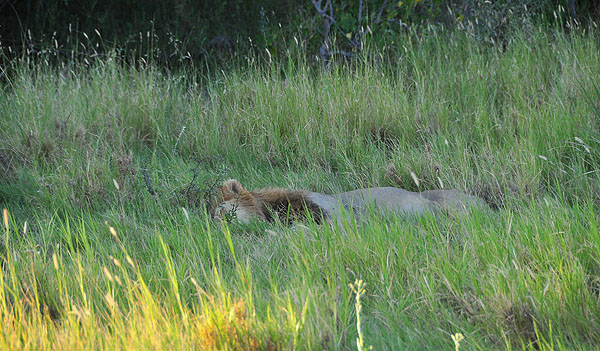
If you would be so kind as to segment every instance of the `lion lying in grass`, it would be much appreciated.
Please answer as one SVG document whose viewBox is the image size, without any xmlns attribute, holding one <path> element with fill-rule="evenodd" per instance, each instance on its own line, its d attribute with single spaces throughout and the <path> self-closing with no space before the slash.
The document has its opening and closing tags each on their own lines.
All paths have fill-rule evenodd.
<svg viewBox="0 0 600 351">
<path fill-rule="evenodd" d="M 211 209 L 211 213 L 215 219 L 236 219 L 241 222 L 248 223 L 253 219 L 264 221 L 273 221 L 278 219 L 285 222 L 305 219 L 308 214 L 318 223 L 336 218 L 341 218 L 342 214 L 351 212 L 357 218 L 363 217 L 372 210 L 379 213 L 394 212 L 406 215 L 421 215 L 428 212 L 434 214 L 466 211 L 474 207 L 487 207 L 486 203 L 481 199 L 456 190 L 434 190 L 419 192 L 411 192 L 403 189 L 391 187 L 378 187 L 361 189 L 332 195 L 300 190 L 292 190 L 277 188 L 269 188 L 252 191 L 247 191 L 236 179 L 231 179 L 224 182 L 222 186 L 217 190 L 217 198 Z"/>
</svg>

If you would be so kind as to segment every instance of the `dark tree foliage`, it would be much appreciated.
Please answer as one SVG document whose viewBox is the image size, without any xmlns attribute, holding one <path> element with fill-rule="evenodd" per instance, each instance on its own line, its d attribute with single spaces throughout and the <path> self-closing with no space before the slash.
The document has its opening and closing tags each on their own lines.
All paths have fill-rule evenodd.
<svg viewBox="0 0 600 351">
<path fill-rule="evenodd" d="M 565 14 L 563 22 L 576 20 L 581 23 L 591 19 L 598 19 L 600 12 L 600 2 L 593 0 L 518 0 L 496 1 L 472 0 L 352 0 L 342 1 L 272 0 L 250 1 L 242 0 L 216 1 L 170 0 L 0 0 L 0 46 L 13 52 L 27 50 L 31 52 L 42 51 L 48 48 L 57 52 L 76 52 L 80 55 L 87 55 L 108 49 L 117 48 L 134 57 L 144 54 L 168 63 L 186 58 L 227 57 L 252 50 L 264 53 L 266 47 L 272 53 L 285 52 L 295 36 L 305 42 L 304 49 L 315 55 L 323 54 L 323 46 L 332 41 L 332 36 L 338 37 L 339 51 L 347 55 L 361 48 L 363 35 L 368 30 L 375 45 L 389 42 L 389 38 L 412 26 L 431 23 L 454 28 L 469 23 L 477 23 L 474 33 L 484 41 L 500 42 L 508 26 L 519 26 L 524 19 L 540 23 L 553 24 L 553 14 L 561 5 Z M 328 2 L 331 20 L 318 11 Z"/>
<path fill-rule="evenodd" d="M 40 50 L 41 41 L 53 42 L 55 38 L 61 47 L 73 42 L 113 44 L 103 47 L 117 47 L 146 53 L 151 47 L 163 49 L 165 55 L 171 54 L 167 48 L 185 53 L 200 55 L 213 46 L 219 50 L 228 43 L 247 42 L 250 37 L 258 44 L 264 44 L 264 33 L 279 28 L 279 21 L 282 25 L 288 25 L 298 16 L 297 7 L 299 2 L 292 0 L 234 1 L 150 0 L 0 0 L 0 40 L 3 46 L 26 47 Z M 72 51 L 73 47 L 63 47 Z M 84 50 L 82 45 L 78 50 Z"/>
</svg>

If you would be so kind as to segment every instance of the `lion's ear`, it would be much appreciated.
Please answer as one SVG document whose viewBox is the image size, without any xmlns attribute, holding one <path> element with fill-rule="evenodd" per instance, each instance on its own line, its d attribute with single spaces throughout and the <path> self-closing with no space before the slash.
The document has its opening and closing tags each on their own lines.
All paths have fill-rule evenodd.
<svg viewBox="0 0 600 351">
<path fill-rule="evenodd" d="M 239 195 L 245 190 L 239 181 L 235 179 L 229 179 L 223 183 L 222 191 L 224 196 L 230 195 L 231 196 L 237 196 Z"/>
</svg>

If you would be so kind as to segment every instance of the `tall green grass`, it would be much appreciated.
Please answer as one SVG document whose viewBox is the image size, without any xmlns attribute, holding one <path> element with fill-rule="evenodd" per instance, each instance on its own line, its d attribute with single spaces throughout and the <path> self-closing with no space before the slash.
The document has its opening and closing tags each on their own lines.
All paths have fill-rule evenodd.
<svg viewBox="0 0 600 351">
<path fill-rule="evenodd" d="M 375 54 L 355 63 L 326 66 L 256 63 L 206 75 L 193 71 L 167 72 L 151 66 L 129 67 L 115 57 L 57 67 L 18 61 L 0 94 L 0 207 L 8 209 L 0 252 L 0 349 L 39 349 L 72 348 L 99 349 L 354 349 L 371 345 L 376 349 L 453 349 L 453 335 L 463 333 L 460 349 L 586 349 L 600 343 L 598 204 L 600 197 L 600 117 L 598 113 L 600 66 L 598 38 L 596 32 L 566 35 L 541 31 L 517 36 L 503 52 L 459 34 L 449 35 L 432 30 L 419 36 L 406 36 L 393 66 L 380 62 Z M 366 186 L 393 185 L 413 190 L 456 188 L 484 197 L 496 210 L 482 210 L 460 217 L 411 219 L 391 217 L 337 227 L 308 224 L 290 228 L 266 224 L 219 226 L 206 217 L 204 206 L 212 184 L 229 177 L 236 177 L 248 188 L 275 186 L 334 193 Z M 357 279 L 366 282 L 366 290 L 358 299 L 349 285 Z"/>
</svg>

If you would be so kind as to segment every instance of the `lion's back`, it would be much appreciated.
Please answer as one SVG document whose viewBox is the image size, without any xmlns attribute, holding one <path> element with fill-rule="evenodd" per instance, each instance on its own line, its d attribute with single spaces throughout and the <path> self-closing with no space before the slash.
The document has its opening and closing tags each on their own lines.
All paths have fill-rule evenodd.
<svg viewBox="0 0 600 351">
<path fill-rule="evenodd" d="M 429 201 L 420 196 L 419 193 L 411 192 L 404 189 L 391 187 L 375 187 L 362 189 L 341 193 L 337 195 L 343 202 L 361 211 L 368 211 L 371 207 L 380 212 L 386 212 L 390 211 L 397 212 L 404 214 L 422 214 L 433 209 Z"/>
</svg>

